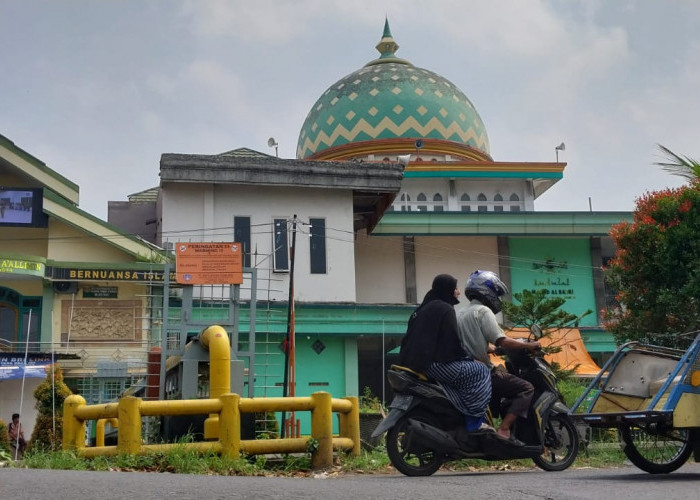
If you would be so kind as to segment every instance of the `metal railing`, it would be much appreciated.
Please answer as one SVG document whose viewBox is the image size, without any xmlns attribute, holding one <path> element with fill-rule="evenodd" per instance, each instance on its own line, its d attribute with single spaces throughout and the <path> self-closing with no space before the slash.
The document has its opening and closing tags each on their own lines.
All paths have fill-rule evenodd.
<svg viewBox="0 0 700 500">
<path fill-rule="evenodd" d="M 123 454 L 142 454 L 150 452 L 164 452 L 177 446 L 202 452 L 212 452 L 236 459 L 243 453 L 250 455 L 276 453 L 301 453 L 311 451 L 312 468 L 319 469 L 331 466 L 333 461 L 333 452 L 343 450 L 355 455 L 360 454 L 359 403 L 357 397 L 333 398 L 326 392 L 317 392 L 308 397 L 242 398 L 237 394 L 226 393 L 215 399 L 180 400 L 166 401 L 147 401 L 134 397 L 121 398 L 119 402 L 96 405 L 86 405 L 84 398 L 78 395 L 71 395 L 64 401 L 63 446 L 64 450 L 75 450 L 81 455 L 87 457 Z M 210 441 L 180 444 L 142 444 L 142 417 L 151 416 L 197 415 L 209 414 L 205 427 L 213 430 Z M 311 436 L 298 438 L 241 440 L 241 413 L 276 412 L 311 411 Z M 117 446 L 85 447 L 86 420 L 116 419 L 117 435 Z M 339 414 L 340 421 L 338 438 L 332 435 L 332 416 L 334 412 Z"/>
</svg>

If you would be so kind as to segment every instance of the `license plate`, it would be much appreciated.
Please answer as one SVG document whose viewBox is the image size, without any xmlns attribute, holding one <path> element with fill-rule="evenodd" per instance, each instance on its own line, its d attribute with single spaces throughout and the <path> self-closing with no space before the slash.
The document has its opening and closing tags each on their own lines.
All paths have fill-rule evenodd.
<svg viewBox="0 0 700 500">
<path fill-rule="evenodd" d="M 389 407 L 403 410 L 407 410 L 410 406 L 413 400 L 413 396 L 409 395 L 404 395 L 400 394 L 395 396 Z"/>
</svg>

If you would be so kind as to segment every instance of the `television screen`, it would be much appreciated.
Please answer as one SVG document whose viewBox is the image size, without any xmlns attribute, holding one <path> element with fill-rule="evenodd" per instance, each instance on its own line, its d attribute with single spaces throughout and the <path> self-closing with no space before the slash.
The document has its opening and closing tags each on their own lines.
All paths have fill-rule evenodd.
<svg viewBox="0 0 700 500">
<path fill-rule="evenodd" d="M 47 223 L 47 219 L 43 211 L 43 192 L 41 188 L 11 188 L 0 186 L 0 226 L 46 227 Z"/>
</svg>

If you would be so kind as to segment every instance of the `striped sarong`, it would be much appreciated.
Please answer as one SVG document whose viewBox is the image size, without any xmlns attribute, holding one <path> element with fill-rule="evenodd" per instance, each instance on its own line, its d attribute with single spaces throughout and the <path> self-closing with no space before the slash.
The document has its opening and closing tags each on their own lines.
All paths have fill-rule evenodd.
<svg viewBox="0 0 700 500">
<path fill-rule="evenodd" d="M 489 368 L 485 364 L 468 358 L 444 363 L 434 362 L 424 373 L 438 381 L 444 390 L 448 398 L 461 413 L 479 418 L 484 415 L 491 396 L 491 381 Z"/>
</svg>

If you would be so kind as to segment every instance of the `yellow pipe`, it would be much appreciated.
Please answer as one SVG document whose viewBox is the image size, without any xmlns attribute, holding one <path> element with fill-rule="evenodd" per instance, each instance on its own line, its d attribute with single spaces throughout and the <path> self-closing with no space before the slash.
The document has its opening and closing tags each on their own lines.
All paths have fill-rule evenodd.
<svg viewBox="0 0 700 500">
<path fill-rule="evenodd" d="M 204 346 L 208 348 L 210 355 L 210 398 L 215 399 L 230 392 L 230 342 L 227 333 L 223 327 L 216 325 L 212 325 L 204 330 L 200 336 L 200 340 Z M 204 421 L 204 435 L 205 439 L 214 439 L 219 437 L 219 429 L 218 414 L 213 413 Z"/>
<path fill-rule="evenodd" d="M 350 410 L 346 412 L 339 412 L 340 430 L 340 436 L 343 438 L 349 438 L 354 444 L 350 450 L 352 455 L 359 456 L 361 451 L 360 442 L 359 411 L 359 400 L 357 396 L 351 396 L 344 399 L 350 404 Z M 334 405 L 333 411 L 338 411 Z"/>
<path fill-rule="evenodd" d="M 268 411 L 309 411 L 313 409 L 314 403 L 311 397 L 273 397 L 269 398 L 241 398 L 240 405 L 241 412 L 248 413 L 254 413 Z"/>
<path fill-rule="evenodd" d="M 64 401 L 63 430 L 63 441 L 62 446 L 64 450 L 79 449 L 85 446 L 85 421 L 76 417 L 76 413 L 86 405 L 84 397 L 77 395 L 70 395 Z"/>
<path fill-rule="evenodd" d="M 333 457 L 332 436 L 332 398 L 330 393 L 324 392 L 315 392 L 310 396 L 314 403 L 314 408 L 311 413 L 311 429 L 312 437 L 316 440 L 318 447 L 312 454 L 312 467 L 315 469 L 322 469 L 332 466 Z"/>
<path fill-rule="evenodd" d="M 240 436 L 240 427 L 241 421 L 239 407 L 240 396 L 237 394 L 226 394 L 221 396 L 222 407 L 220 415 L 219 426 L 220 441 L 223 455 L 232 458 L 239 458 L 240 454 L 241 441 Z"/>
<path fill-rule="evenodd" d="M 105 404 L 100 404 L 87 406 L 83 406 L 77 409 L 75 414 L 76 418 L 83 420 L 96 420 L 104 418 L 116 418 L 118 413 L 118 403 L 107 403 Z"/>
<path fill-rule="evenodd" d="M 106 423 L 110 423 L 113 428 L 118 428 L 118 420 L 115 418 L 108 419 L 98 419 L 96 425 L 96 438 L 95 443 L 96 447 L 104 447 L 105 431 L 105 427 Z"/>
<path fill-rule="evenodd" d="M 221 399 L 191 399 L 189 400 L 146 401 L 141 402 L 141 415 L 146 416 L 177 415 L 198 415 L 210 413 L 220 413 L 222 406 Z"/>
<path fill-rule="evenodd" d="M 273 439 L 247 440 L 241 441 L 241 451 L 248 454 L 261 454 L 284 453 L 303 453 L 307 451 L 308 445 L 308 438 L 288 438 L 284 439 Z"/>
<path fill-rule="evenodd" d="M 129 396 L 120 399 L 118 405 L 118 418 L 121 425 L 118 427 L 118 440 L 117 449 L 120 454 L 138 454 L 141 448 L 141 416 L 140 411 L 141 399 Z"/>
</svg>

